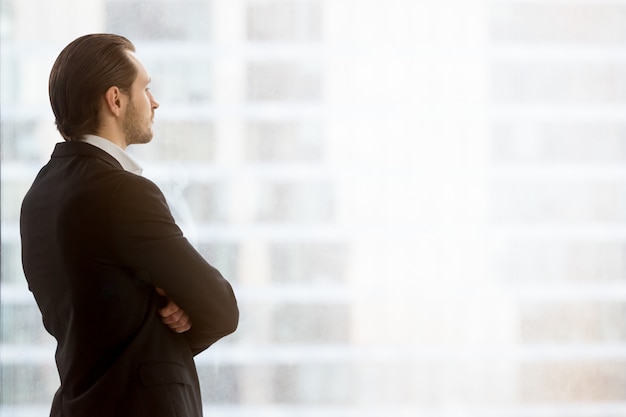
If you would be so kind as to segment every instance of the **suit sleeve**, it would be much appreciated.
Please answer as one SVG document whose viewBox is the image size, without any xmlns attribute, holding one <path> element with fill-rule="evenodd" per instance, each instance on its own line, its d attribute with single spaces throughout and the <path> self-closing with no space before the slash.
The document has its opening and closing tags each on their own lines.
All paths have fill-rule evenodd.
<svg viewBox="0 0 626 417">
<path fill-rule="evenodd" d="M 138 277 L 152 285 L 163 289 L 173 301 L 189 315 L 192 323 L 192 329 L 185 333 L 194 354 L 201 352 L 222 337 L 235 331 L 238 323 L 239 313 L 236 300 L 230 284 L 222 276 L 218 270 L 213 267 L 191 246 L 175 222 L 163 195 L 156 185 L 143 177 L 133 176 L 125 176 L 116 189 L 111 199 L 110 214 L 112 236 L 123 264 L 127 265 Z"/>
</svg>

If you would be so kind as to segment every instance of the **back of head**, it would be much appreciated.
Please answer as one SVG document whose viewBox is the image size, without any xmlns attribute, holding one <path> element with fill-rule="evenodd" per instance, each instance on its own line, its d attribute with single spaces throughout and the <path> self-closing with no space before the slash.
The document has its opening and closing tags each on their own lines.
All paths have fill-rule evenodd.
<svg viewBox="0 0 626 417">
<path fill-rule="evenodd" d="M 110 87 L 115 86 L 130 93 L 130 87 L 138 74 L 126 51 L 135 51 L 134 45 L 125 37 L 111 34 L 90 34 L 78 38 L 65 47 L 56 60 L 50 73 L 49 86 L 49 96 L 57 128 L 65 140 L 77 140 L 88 134 L 95 134 L 99 127 L 99 115 L 102 97 Z"/>
</svg>

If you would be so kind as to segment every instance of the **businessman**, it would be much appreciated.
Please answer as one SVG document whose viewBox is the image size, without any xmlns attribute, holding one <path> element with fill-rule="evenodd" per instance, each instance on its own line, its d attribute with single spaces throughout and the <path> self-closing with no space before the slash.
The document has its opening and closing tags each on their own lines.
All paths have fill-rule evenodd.
<svg viewBox="0 0 626 417">
<path fill-rule="evenodd" d="M 20 222 L 23 267 L 27 281 L 41 312 L 44 326 L 57 340 L 56 361 L 61 384 L 54 397 L 50 415 L 54 417 L 194 417 L 203 415 L 199 384 L 193 357 L 236 329 L 239 315 L 236 300 L 230 285 L 187 241 L 173 219 L 164 197 L 156 185 L 140 175 L 141 168 L 126 151 L 127 145 L 149 143 L 152 138 L 153 117 L 158 105 L 149 89 L 150 77 L 136 55 L 134 45 L 124 37 L 110 34 L 93 34 L 81 37 L 70 43 L 59 55 L 52 68 L 49 83 L 50 100 L 58 129 L 65 141 L 57 144 L 48 163 L 40 171 L 23 201 Z"/>
</svg>

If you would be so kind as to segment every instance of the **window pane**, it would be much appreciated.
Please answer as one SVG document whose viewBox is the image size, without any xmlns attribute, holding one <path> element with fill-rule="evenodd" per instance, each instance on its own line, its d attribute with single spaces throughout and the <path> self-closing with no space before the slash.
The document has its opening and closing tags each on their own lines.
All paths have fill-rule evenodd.
<svg viewBox="0 0 626 417">
<path fill-rule="evenodd" d="M 55 340 L 46 333 L 22 272 L 18 221 L 23 195 L 61 137 L 56 132 L 47 94 L 48 72 L 62 47 L 86 32 L 116 32 L 131 38 L 152 79 L 151 89 L 160 105 L 155 117 L 155 138 L 150 144 L 128 147 L 144 168 L 144 174 L 162 188 L 176 220 L 192 244 L 234 284 L 241 311 L 239 330 L 196 357 L 206 415 L 322 417 L 448 415 L 533 416 L 547 412 L 560 416 L 626 415 L 626 112 L 626 6 L 621 2 L 565 0 L 552 2 L 464 0 L 210 0 L 4 0 L 0 2 L 1 238 L 0 416 L 46 416 L 59 381 L 54 364 Z"/>
</svg>

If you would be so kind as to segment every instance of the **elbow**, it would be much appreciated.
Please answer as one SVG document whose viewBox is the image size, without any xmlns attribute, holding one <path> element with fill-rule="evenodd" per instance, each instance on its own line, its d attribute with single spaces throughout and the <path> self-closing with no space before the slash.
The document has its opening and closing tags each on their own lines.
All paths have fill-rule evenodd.
<svg viewBox="0 0 626 417">
<path fill-rule="evenodd" d="M 228 309 L 224 309 L 218 317 L 214 317 L 211 321 L 199 326 L 193 324 L 190 330 L 186 335 L 194 356 L 200 353 L 212 345 L 219 340 L 235 332 L 238 326 L 239 320 L 239 311 L 235 302 L 234 306 Z"/>
<path fill-rule="evenodd" d="M 220 301 L 215 303 L 212 307 L 205 311 L 205 321 L 201 321 L 199 328 L 220 338 L 226 336 L 235 332 L 238 327 L 239 321 L 239 310 L 237 300 L 231 287 L 228 284 L 227 291 L 223 296 Z"/>
<path fill-rule="evenodd" d="M 222 302 L 220 306 L 214 306 L 215 308 L 208 312 L 205 317 L 205 321 L 200 321 L 197 330 L 201 329 L 206 332 L 212 334 L 221 338 L 235 332 L 238 327 L 239 321 L 239 310 L 236 299 L 233 297 L 227 302 Z"/>
<path fill-rule="evenodd" d="M 223 309 L 223 318 L 222 322 L 224 327 L 225 335 L 227 335 L 235 332 L 238 326 L 239 322 L 239 312 L 238 303 L 233 290 L 229 284 L 229 297 L 227 297 L 228 301 L 224 304 Z"/>
<path fill-rule="evenodd" d="M 228 313 L 224 315 L 224 318 L 222 322 L 223 326 L 224 335 L 232 334 L 237 330 L 239 322 L 239 309 L 235 300 L 232 307 L 228 311 Z"/>
</svg>

